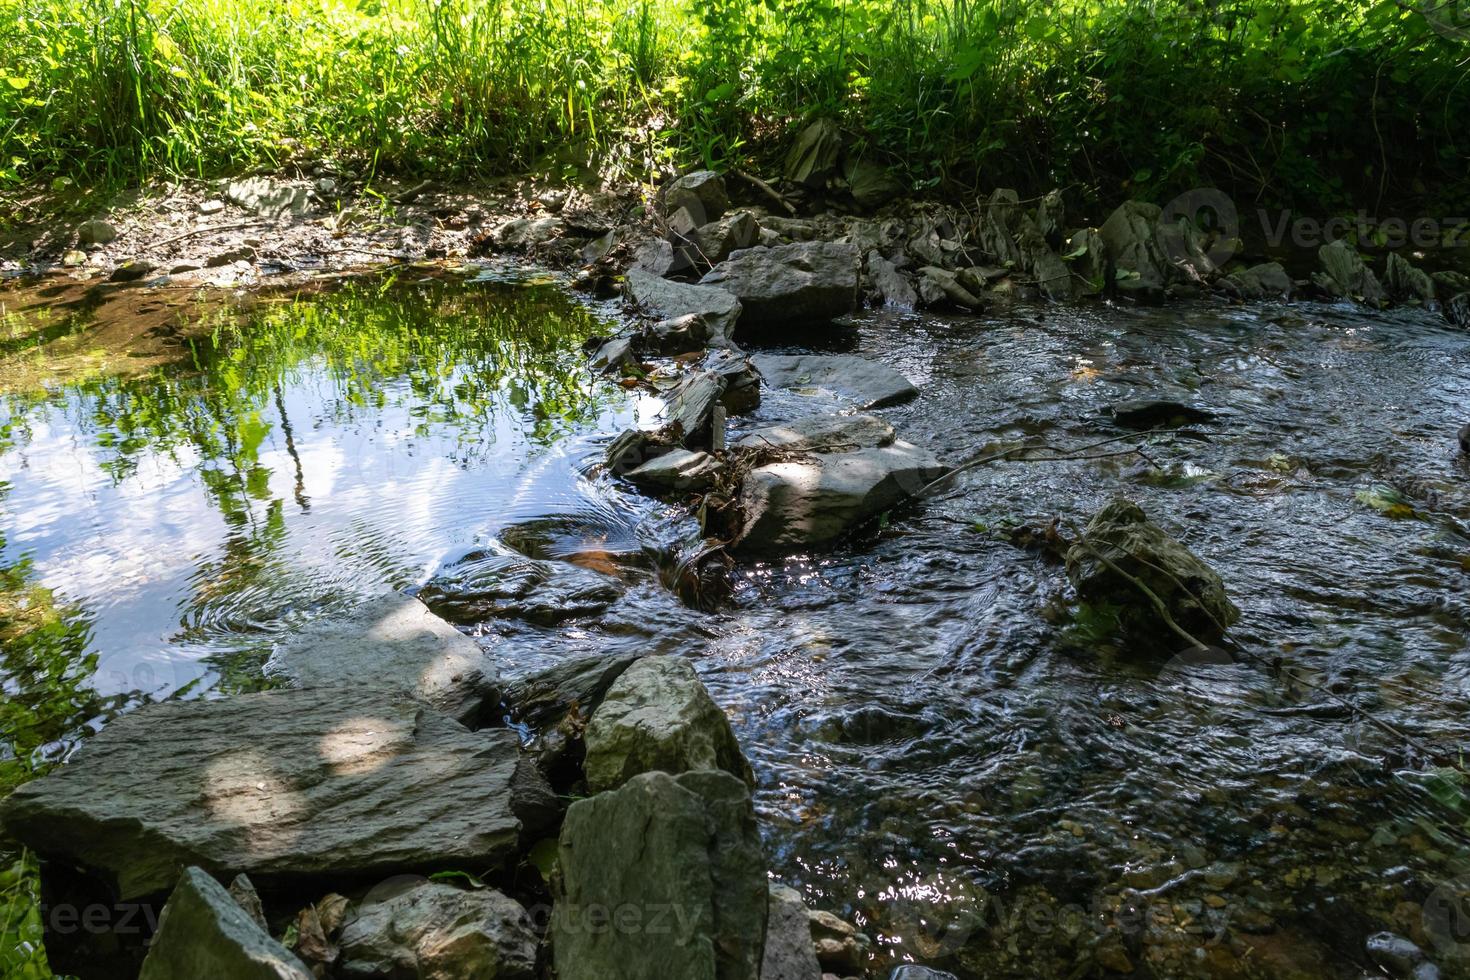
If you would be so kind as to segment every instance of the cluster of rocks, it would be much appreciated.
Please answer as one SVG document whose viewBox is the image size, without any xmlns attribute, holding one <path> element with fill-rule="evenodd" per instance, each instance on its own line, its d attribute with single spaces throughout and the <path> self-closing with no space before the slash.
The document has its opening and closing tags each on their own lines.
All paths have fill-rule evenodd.
<svg viewBox="0 0 1470 980">
<path fill-rule="evenodd" d="M 567 662 L 539 674 L 505 682 L 479 648 L 413 599 L 394 594 L 369 601 L 351 615 L 312 624 L 276 651 L 289 688 L 220 699 L 150 704 L 120 718 L 92 739 L 69 764 L 18 789 L 0 809 L 5 831 L 41 855 L 43 886 L 55 902 L 108 911 L 142 907 L 151 929 L 98 929 L 47 936 L 53 968 L 82 976 L 140 976 L 156 980 L 219 978 L 541 978 L 572 980 L 674 976 L 696 980 L 811 980 L 864 973 L 868 942 L 853 927 L 830 913 L 809 911 L 795 890 L 772 883 L 750 795 L 753 776 L 726 717 L 683 657 L 609 657 Z"/>
</svg>

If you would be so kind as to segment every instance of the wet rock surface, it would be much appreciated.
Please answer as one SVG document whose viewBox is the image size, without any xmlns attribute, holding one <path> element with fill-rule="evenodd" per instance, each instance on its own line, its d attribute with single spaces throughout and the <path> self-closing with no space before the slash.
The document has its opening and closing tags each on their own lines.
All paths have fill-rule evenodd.
<svg viewBox="0 0 1470 980">
<path fill-rule="evenodd" d="M 698 314 L 705 324 L 710 341 L 715 344 L 726 342 L 734 336 L 735 326 L 743 310 L 740 301 L 728 291 L 710 286 L 677 282 L 640 269 L 630 269 L 627 276 L 627 294 L 630 300 L 646 310 L 664 318 L 676 318 L 691 314 Z"/>
<path fill-rule="evenodd" d="M 314 974 L 237 904 L 226 889 L 199 867 L 185 868 L 162 911 L 155 934 L 139 974 L 140 980 L 200 980 L 207 977 L 222 980 L 310 980 Z"/>
<path fill-rule="evenodd" d="M 336 689 L 358 687 L 387 691 L 401 690 L 427 702 L 459 721 L 471 721 L 478 715 L 485 700 L 496 692 L 497 671 L 476 642 L 430 611 L 421 600 L 398 593 L 384 593 L 344 612 L 319 615 L 290 637 L 277 644 L 268 667 L 297 687 Z"/>
<path fill-rule="evenodd" d="M 241 695 L 223 700 L 164 703 L 145 706 L 113 722 L 65 767 L 16 791 L 0 809 L 5 830 L 49 858 L 71 862 L 102 874 L 119 901 L 141 897 L 172 886 L 182 866 L 198 865 L 224 877 L 245 872 L 259 885 L 311 876 L 351 876 L 439 867 L 445 863 L 490 868 L 512 859 L 524 831 L 555 818 L 557 802 L 511 731 L 470 731 L 418 700 L 375 690 L 317 688 Z"/>
<path fill-rule="evenodd" d="M 809 925 L 809 912 L 799 892 L 792 888 L 772 882 L 769 886 L 769 899 L 765 945 L 761 965 L 760 980 L 821 980 L 822 971 L 817 959 Z"/>
<path fill-rule="evenodd" d="M 919 391 L 906 377 L 887 365 L 851 355 L 802 354 L 798 355 L 756 354 L 750 359 L 767 384 L 773 387 L 823 389 L 834 393 L 862 411 L 903 403 L 917 396 Z"/>
<path fill-rule="evenodd" d="M 740 324 L 741 331 L 762 331 L 786 325 L 821 324 L 850 314 L 857 306 L 859 255 L 852 246 L 833 243 L 799 243 L 765 248 L 746 249 L 733 254 L 700 279 L 700 286 L 720 288 L 736 297 L 741 305 Z"/>
<path fill-rule="evenodd" d="M 469 555 L 439 573 L 420 589 L 417 596 L 435 613 L 453 622 L 470 625 L 499 617 L 513 617 L 544 625 L 601 613 L 624 593 L 616 579 L 563 562 L 540 561 L 522 556 L 482 552 Z"/>
</svg>

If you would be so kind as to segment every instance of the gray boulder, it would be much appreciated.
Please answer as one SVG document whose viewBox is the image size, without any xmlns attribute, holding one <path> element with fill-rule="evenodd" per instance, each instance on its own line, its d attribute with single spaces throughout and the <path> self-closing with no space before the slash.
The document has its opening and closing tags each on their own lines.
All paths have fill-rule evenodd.
<svg viewBox="0 0 1470 980">
<path fill-rule="evenodd" d="M 946 471 L 930 452 L 897 439 L 886 446 L 771 463 L 752 470 L 741 484 L 737 504 L 743 521 L 730 548 L 738 554 L 769 556 L 828 544 L 857 525 L 901 503 Z"/>
<path fill-rule="evenodd" d="M 1067 224 L 1066 208 L 1063 193 L 1060 189 L 1054 189 L 1045 194 L 1038 203 L 1035 213 L 1035 224 L 1049 245 L 1053 247 L 1060 247 L 1066 239 L 1065 229 Z"/>
<path fill-rule="evenodd" d="M 498 249 L 527 249 L 544 244 L 564 234 L 566 230 L 566 223 L 559 217 L 547 215 L 537 218 L 516 218 L 505 222 L 491 232 L 490 240 Z"/>
<path fill-rule="evenodd" d="M 787 452 L 820 453 L 847 452 L 857 449 L 878 448 L 892 444 L 896 437 L 894 428 L 884 420 L 872 415 L 818 415 L 755 430 L 735 442 L 735 447 L 749 450 L 774 449 Z"/>
<path fill-rule="evenodd" d="M 634 339 L 630 337 L 620 337 L 607 341 L 600 345 L 589 361 L 589 367 L 596 372 L 620 375 L 637 371 L 640 366 L 633 350 Z"/>
<path fill-rule="evenodd" d="M 1318 257 L 1323 270 L 1313 276 L 1313 281 L 1325 292 L 1335 297 L 1354 300 L 1371 306 L 1381 306 L 1385 304 L 1387 297 L 1380 283 L 1353 246 L 1344 239 L 1337 239 L 1319 248 Z"/>
<path fill-rule="evenodd" d="M 613 578 L 567 563 L 532 559 L 521 555 L 474 552 L 443 570 L 421 588 L 418 595 L 433 611 L 456 623 L 477 624 L 493 618 L 513 617 L 540 625 L 550 625 L 570 619 L 601 613 L 622 595 L 622 586 Z"/>
<path fill-rule="evenodd" d="M 1289 299 L 1294 289 L 1294 283 L 1283 267 L 1278 262 L 1260 264 L 1229 274 L 1222 281 L 1228 289 L 1232 290 L 1243 299 L 1256 300 L 1276 298 Z"/>
<path fill-rule="evenodd" d="M 913 286 L 893 262 L 886 259 L 877 250 L 868 252 L 867 263 L 867 274 L 870 287 L 882 300 L 885 304 L 905 309 L 914 309 L 918 304 L 918 294 Z"/>
<path fill-rule="evenodd" d="M 687 660 L 673 656 L 651 656 L 640 659 L 623 672 L 606 693 L 587 727 L 585 772 L 589 788 L 595 792 L 616 788 L 638 774 L 653 771 L 676 773 L 704 769 L 722 769 L 750 783 L 754 780 L 724 712 L 716 705 Z"/>
<path fill-rule="evenodd" d="M 198 867 L 187 867 L 182 873 L 160 916 L 157 929 L 139 974 L 141 980 L 312 980 L 313 974 L 296 956 L 275 940 L 240 907 L 221 884 Z"/>
<path fill-rule="evenodd" d="M 635 267 L 626 274 L 626 291 L 629 299 L 643 309 L 664 318 L 680 317 L 689 314 L 700 314 L 706 326 L 708 343 L 718 346 L 727 346 L 732 338 L 736 323 L 742 312 L 741 302 L 729 291 L 711 286 L 675 282 Z"/>
<path fill-rule="evenodd" d="M 629 276 L 635 270 L 660 279 L 669 275 L 683 256 L 677 255 L 673 244 L 665 239 L 659 238 L 642 242 L 633 250 L 633 261 L 629 269 Z"/>
<path fill-rule="evenodd" d="M 695 227 L 718 220 L 725 212 L 730 204 L 724 180 L 718 173 L 710 170 L 700 170 L 681 176 L 668 184 L 663 195 L 667 213 L 672 214 L 682 208 L 692 216 Z"/>
<path fill-rule="evenodd" d="M 821 980 L 822 971 L 816 956 L 809 925 L 809 913 L 799 893 L 790 887 L 771 882 L 769 886 L 769 897 L 766 939 L 761 968 L 760 980 Z"/>
<path fill-rule="evenodd" d="M 768 328 L 788 324 L 821 323 L 850 314 L 856 307 L 859 279 L 859 255 L 853 246 L 829 242 L 814 242 L 740 250 L 718 265 L 700 280 L 701 286 L 721 288 L 738 298 L 741 306 L 740 323 L 742 327 Z"/>
<path fill-rule="evenodd" d="M 861 210 L 872 212 L 903 195 L 904 187 L 884 166 L 870 159 L 852 159 L 846 167 L 846 178 L 851 195 Z"/>
<path fill-rule="evenodd" d="M 750 359 L 736 348 L 712 350 L 705 358 L 701 366 L 702 370 L 714 373 L 722 380 L 725 387 L 720 400 L 730 414 L 744 414 L 755 410 L 760 405 L 762 377 Z"/>
<path fill-rule="evenodd" d="M 298 217 L 305 215 L 310 209 L 310 188 L 303 184 L 293 184 L 280 182 L 267 177 L 259 176 L 245 178 L 227 183 L 224 189 L 224 198 L 238 206 L 271 217 L 279 217 L 287 214 Z"/>
<path fill-rule="evenodd" d="M 694 230 L 692 237 L 699 250 L 698 257 L 706 267 L 723 262 L 733 251 L 754 247 L 758 241 L 760 227 L 754 215 L 748 211 L 740 211 L 725 216 L 717 221 L 707 223 Z"/>
<path fill-rule="evenodd" d="M 1453 324 L 1464 329 L 1470 329 L 1470 293 L 1460 293 L 1447 302 L 1444 309 L 1446 318 Z"/>
<path fill-rule="evenodd" d="M 1180 649 L 1185 641 L 1170 630 L 1152 602 L 1127 576 L 1139 580 L 1162 601 L 1175 623 L 1203 642 L 1218 642 L 1241 613 L 1229 599 L 1219 575 L 1181 543 L 1151 521 L 1137 505 L 1119 497 L 1106 505 L 1088 524 L 1081 539 L 1070 548 L 1066 556 L 1067 572 L 1082 600 L 1098 608 L 1117 610 L 1119 632 L 1127 639 L 1150 649 Z"/>
<path fill-rule="evenodd" d="M 569 808 L 559 841 L 560 891 L 555 897 L 550 933 L 558 980 L 759 980 L 768 906 L 766 863 L 748 790 L 744 782 L 723 771 L 697 771 L 674 776 L 658 771 L 635 776 L 619 789 L 578 801 Z"/>
<path fill-rule="evenodd" d="M 1414 302 L 1431 307 L 1435 303 L 1436 293 L 1434 282 L 1427 274 L 1413 265 L 1397 253 L 1390 253 L 1387 258 L 1383 283 L 1391 297 L 1397 302 Z"/>
<path fill-rule="evenodd" d="M 1075 290 L 1082 295 L 1097 295 L 1107 288 L 1108 272 L 1106 247 L 1100 234 L 1096 229 L 1087 228 L 1075 232 L 1070 238 L 1064 260 L 1071 263 Z"/>
<path fill-rule="evenodd" d="M 984 301 L 960 284 L 956 273 L 934 266 L 925 266 L 919 270 L 920 277 L 933 285 L 946 301 L 966 310 L 978 312 L 984 310 Z M 924 294 L 932 298 L 936 295 L 934 290 L 930 289 Z M 937 305 L 930 302 L 925 304 L 931 306 Z"/>
<path fill-rule="evenodd" d="M 899 404 L 917 396 L 918 391 L 910 381 L 897 371 L 887 365 L 851 355 L 783 355 L 757 354 L 751 360 L 769 386 L 781 388 L 813 388 L 826 390 L 864 410 Z"/>
<path fill-rule="evenodd" d="M 709 339 L 709 330 L 702 315 L 696 314 L 687 314 L 658 321 L 645 328 L 644 337 L 646 345 L 655 352 L 667 355 L 674 355 L 702 350 Z"/>
<path fill-rule="evenodd" d="M 628 472 L 625 477 L 643 491 L 654 494 L 698 492 L 708 489 L 724 469 L 724 465 L 715 457 L 705 452 L 678 449 L 653 459 Z"/>
<path fill-rule="evenodd" d="M 493 869 L 515 858 L 523 832 L 537 830 L 554 820 L 559 807 L 532 760 L 521 753 L 515 732 L 503 729 L 472 732 L 414 698 L 367 688 L 348 687 L 243 694 L 220 700 L 165 702 L 146 705 L 115 720 L 87 742 L 70 763 L 17 789 L 0 807 L 0 821 L 9 834 L 46 857 L 93 869 L 123 902 L 172 887 L 182 866 L 198 865 L 224 877 L 244 872 L 265 887 L 310 876 L 348 877 L 454 866 Z"/>
<path fill-rule="evenodd" d="M 1126 202 L 1115 210 L 1098 231 L 1111 263 L 1121 272 L 1134 273 L 1145 283 L 1159 288 L 1171 281 L 1170 266 L 1158 242 L 1157 227 L 1162 211 L 1157 205 L 1135 200 Z"/>
<path fill-rule="evenodd" d="M 525 980 L 534 978 L 538 940 L 529 915 L 521 905 L 494 889 L 466 890 L 422 879 L 404 878 L 374 889 L 344 925 L 341 936 L 342 963 L 338 970 L 340 976 L 354 980 L 394 980 L 410 977 L 420 980 Z"/>
<path fill-rule="evenodd" d="M 83 222 L 77 226 L 76 231 L 78 244 L 84 247 L 110 244 L 119 236 L 115 227 L 109 222 L 98 219 L 94 219 Z"/>
<path fill-rule="evenodd" d="M 999 264 L 1017 268 L 1025 267 L 1023 256 L 1016 242 L 1023 213 L 1017 193 L 1013 189 L 997 188 L 981 208 L 976 234 L 980 247 Z"/>
<path fill-rule="evenodd" d="M 786 155 L 783 172 L 786 179 L 809 188 L 819 188 L 835 173 L 842 146 L 840 129 L 835 121 L 829 118 L 819 118 L 804 128 Z"/>
<path fill-rule="evenodd" d="M 384 690 L 401 690 L 423 700 L 459 721 L 473 720 L 497 689 L 497 674 L 492 663 L 478 644 L 429 610 L 420 600 L 394 592 L 385 592 L 345 612 L 320 615 L 276 645 L 266 670 L 287 678 L 294 687 L 338 690 L 357 687 Z"/>
<path fill-rule="evenodd" d="M 631 654 L 570 660 L 515 681 L 508 686 L 506 699 L 512 718 L 529 733 L 529 749 L 552 777 L 564 776 L 569 783 L 581 780 L 581 761 L 585 752 L 584 733 L 586 724 L 613 683 L 637 658 Z M 575 773 L 565 773 L 566 766 L 575 766 Z"/>
</svg>

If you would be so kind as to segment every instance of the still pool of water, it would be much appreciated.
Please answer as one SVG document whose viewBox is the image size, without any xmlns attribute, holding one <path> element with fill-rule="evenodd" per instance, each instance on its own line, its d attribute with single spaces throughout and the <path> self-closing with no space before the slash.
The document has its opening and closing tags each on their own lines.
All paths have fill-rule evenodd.
<svg viewBox="0 0 1470 980">
<path fill-rule="evenodd" d="M 1115 436 L 1105 407 L 1144 394 L 1190 401 L 1218 415 L 1189 433 L 1111 444 L 1144 453 L 1067 462 L 998 462 L 975 468 L 930 502 L 897 512 L 833 552 L 738 568 L 732 599 L 711 613 L 686 609 L 660 583 L 659 568 L 697 532 L 683 515 L 623 491 L 594 466 L 607 439 L 657 405 L 587 374 L 580 343 L 609 324 L 550 286 L 403 276 L 188 313 L 208 327 L 143 371 L 95 370 L 44 389 L 0 384 L 0 545 L 7 739 L 24 750 L 60 756 L 79 727 L 140 696 L 215 696 L 267 684 L 260 665 L 280 634 L 382 587 L 413 588 L 470 552 L 525 546 L 617 579 L 622 596 L 604 612 L 545 627 L 512 618 L 464 623 L 513 675 L 565 657 L 617 649 L 688 654 L 731 717 L 759 778 L 757 798 L 776 874 L 801 887 L 813 904 L 853 915 L 875 942 L 874 966 L 914 958 L 972 977 L 1078 976 L 1126 966 L 1164 976 L 1359 976 L 1368 935 L 1386 928 L 1417 940 L 1447 975 L 1464 975 L 1470 957 L 1436 909 L 1468 892 L 1466 776 L 1449 766 L 1465 744 L 1470 687 L 1470 474 L 1453 434 L 1470 416 L 1470 340 L 1425 313 L 1371 314 L 1345 307 L 1021 309 L 986 319 L 863 314 L 850 330 L 820 343 L 895 364 L 922 388 L 918 401 L 882 413 L 907 437 L 954 463 L 1028 439 L 1070 449 Z M 1143 660 L 1109 648 L 1068 616 L 1064 570 L 1010 541 L 1012 527 L 1084 518 L 1117 493 L 1129 494 L 1219 570 L 1244 614 L 1222 663 Z M 736 429 L 832 407 L 818 394 L 775 393 Z M 26 353 L 26 323 L 11 318 L 5 371 Z"/>
</svg>

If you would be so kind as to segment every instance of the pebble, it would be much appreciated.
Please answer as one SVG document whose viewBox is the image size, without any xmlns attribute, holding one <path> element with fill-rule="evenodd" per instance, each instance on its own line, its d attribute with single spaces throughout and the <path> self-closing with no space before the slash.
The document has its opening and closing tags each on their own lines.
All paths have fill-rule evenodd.
<svg viewBox="0 0 1470 980">
<path fill-rule="evenodd" d="M 201 202 L 197 207 L 198 213 L 205 216 L 216 214 L 224 210 L 226 206 L 222 200 L 215 199 L 211 199 Z"/>
<path fill-rule="evenodd" d="M 87 254 L 79 250 L 69 250 L 64 253 L 62 261 L 64 266 L 69 267 L 77 267 L 86 263 Z"/>
<path fill-rule="evenodd" d="M 92 245 L 105 245 L 117 239 L 117 230 L 112 224 L 101 220 L 89 220 L 79 225 L 76 230 L 78 242 L 83 246 Z"/>
<path fill-rule="evenodd" d="M 149 260 L 140 259 L 125 262 L 116 267 L 110 277 L 111 282 L 134 282 L 142 279 L 154 272 L 156 268 L 155 264 Z"/>
<path fill-rule="evenodd" d="M 1415 967 L 1426 959 L 1423 951 L 1409 939 L 1390 932 L 1380 932 L 1372 935 L 1367 939 L 1366 950 L 1370 959 L 1395 977 L 1408 977 Z"/>
</svg>

